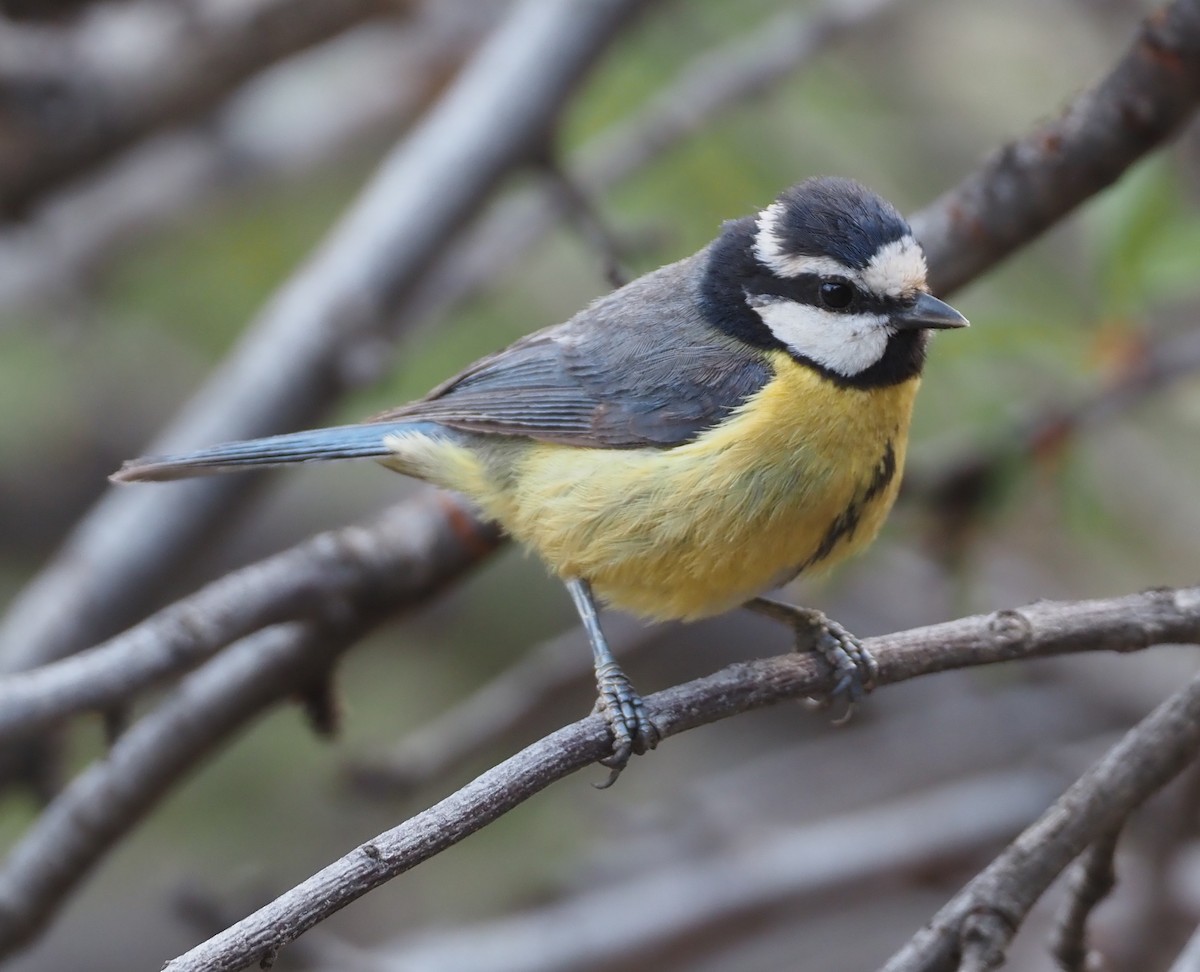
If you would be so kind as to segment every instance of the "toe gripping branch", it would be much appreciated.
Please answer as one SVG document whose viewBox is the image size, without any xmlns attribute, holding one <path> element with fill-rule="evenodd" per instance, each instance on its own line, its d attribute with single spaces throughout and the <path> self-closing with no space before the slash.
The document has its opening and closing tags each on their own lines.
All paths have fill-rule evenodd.
<svg viewBox="0 0 1200 972">
<path fill-rule="evenodd" d="M 660 735 L 647 713 L 642 699 L 612 654 L 600 626 L 595 601 L 589 584 L 581 579 L 572 579 L 566 584 L 580 616 L 592 650 L 598 694 L 595 710 L 606 717 L 613 739 L 613 752 L 599 762 L 610 769 L 610 776 L 598 788 L 607 788 L 615 782 L 633 755 L 640 755 L 657 746 Z M 795 606 L 764 598 L 755 598 L 744 605 L 750 610 L 788 625 L 796 635 L 796 651 L 816 651 L 830 666 L 834 679 L 833 689 L 820 701 L 826 706 L 839 699 L 846 699 L 847 711 L 834 722 L 840 724 L 850 719 L 857 703 L 876 686 L 878 670 L 875 659 L 854 635 L 819 611 Z"/>
<path fill-rule="evenodd" d="M 586 580 L 572 579 L 566 584 L 583 623 L 592 650 L 598 694 L 595 710 L 606 717 L 613 739 L 613 753 L 599 762 L 610 769 L 610 776 L 598 788 L 607 788 L 615 782 L 633 755 L 640 755 L 656 747 L 660 737 L 657 729 L 649 718 L 642 699 L 612 654 L 600 626 L 593 594 Z"/>
<path fill-rule="evenodd" d="M 796 634 L 796 651 L 816 651 L 830 666 L 835 677 L 834 687 L 822 701 L 825 706 L 840 698 L 844 698 L 848 704 L 847 712 L 837 722 L 844 722 L 850 717 L 856 704 L 876 686 L 878 671 L 877 662 L 857 638 L 839 624 L 815 609 L 802 608 L 765 598 L 757 598 L 744 605 L 750 610 L 789 625 Z"/>
</svg>

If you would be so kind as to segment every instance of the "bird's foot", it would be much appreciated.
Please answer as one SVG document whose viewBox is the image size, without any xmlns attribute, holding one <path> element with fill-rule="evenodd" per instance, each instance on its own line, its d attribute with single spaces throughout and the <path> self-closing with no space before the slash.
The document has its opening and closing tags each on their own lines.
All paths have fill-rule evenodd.
<svg viewBox="0 0 1200 972">
<path fill-rule="evenodd" d="M 857 638 L 841 625 L 815 609 L 803 608 L 762 598 L 747 603 L 751 609 L 789 624 L 796 634 L 796 651 L 816 651 L 832 668 L 835 679 L 834 685 L 828 694 L 813 700 L 823 708 L 827 708 L 836 700 L 844 698 L 847 705 L 846 712 L 835 720 L 835 724 L 842 724 L 850 719 L 858 702 L 875 687 L 879 670 L 876 660 Z"/>
<path fill-rule="evenodd" d="M 603 665 L 596 670 L 598 697 L 595 710 L 605 716 L 613 736 L 613 753 L 599 762 L 610 769 L 610 774 L 606 781 L 595 786 L 600 789 L 608 788 L 616 781 L 633 755 L 640 755 L 656 747 L 660 737 L 657 729 L 649 718 L 642 699 L 622 669 L 614 662 Z"/>
<path fill-rule="evenodd" d="M 805 611 L 810 615 L 808 632 L 797 631 L 797 650 L 803 650 L 800 640 L 806 633 L 811 640 L 811 650 L 818 652 L 830 665 L 836 678 L 833 689 L 817 702 L 823 707 L 828 707 L 835 699 L 844 698 L 847 704 L 846 712 L 835 721 L 838 725 L 849 720 L 858 702 L 876 686 L 879 667 L 875 659 L 856 637 L 841 625 L 818 611 Z"/>
</svg>

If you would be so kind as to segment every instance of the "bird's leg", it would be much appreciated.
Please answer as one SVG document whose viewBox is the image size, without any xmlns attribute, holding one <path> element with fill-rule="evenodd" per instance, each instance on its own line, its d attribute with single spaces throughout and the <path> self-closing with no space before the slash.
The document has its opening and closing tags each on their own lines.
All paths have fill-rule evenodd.
<svg viewBox="0 0 1200 972">
<path fill-rule="evenodd" d="M 633 754 L 641 754 L 655 747 L 659 739 L 658 731 L 646 714 L 642 699 L 612 654 L 601 629 L 596 606 L 589 583 L 581 579 L 571 579 L 565 583 L 581 619 L 592 650 L 598 691 L 597 710 L 604 713 L 613 735 L 613 754 L 599 762 L 611 769 L 610 777 L 599 788 L 611 787 Z"/>
<path fill-rule="evenodd" d="M 855 704 L 875 686 L 878 672 L 876 661 L 855 636 L 818 610 L 799 607 L 759 596 L 745 603 L 743 607 L 788 625 L 796 632 L 796 650 L 815 650 L 829 663 L 838 679 L 827 699 L 844 696 L 850 707 L 841 721 L 849 717 Z"/>
</svg>

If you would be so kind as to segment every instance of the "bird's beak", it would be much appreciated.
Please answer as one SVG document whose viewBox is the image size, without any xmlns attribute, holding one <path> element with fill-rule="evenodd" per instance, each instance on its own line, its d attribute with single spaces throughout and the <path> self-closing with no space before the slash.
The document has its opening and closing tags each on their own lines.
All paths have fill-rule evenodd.
<svg viewBox="0 0 1200 972">
<path fill-rule="evenodd" d="M 918 294 L 913 304 L 892 316 L 890 323 L 896 330 L 938 329 L 948 329 L 968 326 L 969 322 L 963 315 L 946 303 L 928 293 L 923 292 Z"/>
</svg>

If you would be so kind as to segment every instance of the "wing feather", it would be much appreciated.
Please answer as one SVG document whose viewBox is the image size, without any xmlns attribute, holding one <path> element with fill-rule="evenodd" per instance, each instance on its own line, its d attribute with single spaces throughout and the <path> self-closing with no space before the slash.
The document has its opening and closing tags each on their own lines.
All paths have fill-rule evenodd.
<svg viewBox="0 0 1200 972">
<path fill-rule="evenodd" d="M 667 447 L 687 442 L 717 423 L 768 381 L 772 372 L 764 357 L 709 325 L 700 306 L 689 296 L 698 293 L 695 275 L 703 270 L 705 251 L 648 275 L 601 299 L 566 323 L 527 336 L 501 351 L 485 357 L 417 401 L 377 416 L 376 421 L 430 421 L 461 430 L 529 437 L 543 441 L 604 448 Z"/>
</svg>

